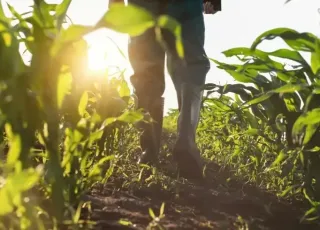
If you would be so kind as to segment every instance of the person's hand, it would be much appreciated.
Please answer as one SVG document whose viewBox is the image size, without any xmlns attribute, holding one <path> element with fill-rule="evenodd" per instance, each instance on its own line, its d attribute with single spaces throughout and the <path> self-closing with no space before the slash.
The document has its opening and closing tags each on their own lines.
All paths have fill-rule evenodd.
<svg viewBox="0 0 320 230">
<path fill-rule="evenodd" d="M 204 12 L 204 14 L 214 14 L 218 11 L 215 11 L 214 6 L 211 2 L 207 2 L 203 4 Z"/>
</svg>

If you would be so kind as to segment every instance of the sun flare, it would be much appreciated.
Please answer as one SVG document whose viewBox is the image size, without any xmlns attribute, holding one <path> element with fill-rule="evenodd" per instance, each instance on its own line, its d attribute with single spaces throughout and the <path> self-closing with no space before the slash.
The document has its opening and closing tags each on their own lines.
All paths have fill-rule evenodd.
<svg viewBox="0 0 320 230">
<path fill-rule="evenodd" d="M 102 33 L 100 30 L 89 35 L 86 39 L 89 45 L 88 52 L 88 67 L 90 72 L 105 72 L 111 68 L 116 67 L 120 69 L 125 69 L 130 68 L 126 56 L 124 58 L 123 54 L 126 54 L 126 38 L 122 35 L 116 34 L 106 35 L 106 33 Z M 120 53 L 119 48 L 121 51 Z"/>
<path fill-rule="evenodd" d="M 100 47 L 96 45 L 94 45 L 88 49 L 88 67 L 90 71 L 96 72 L 100 72 L 105 71 L 108 67 L 108 62 L 107 58 L 108 56 L 108 52 Z"/>
</svg>

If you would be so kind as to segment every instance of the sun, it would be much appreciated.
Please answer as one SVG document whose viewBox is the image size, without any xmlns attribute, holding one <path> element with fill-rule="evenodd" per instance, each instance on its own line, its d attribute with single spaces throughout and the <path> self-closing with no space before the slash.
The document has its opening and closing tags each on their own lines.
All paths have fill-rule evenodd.
<svg viewBox="0 0 320 230">
<path fill-rule="evenodd" d="M 111 68 L 115 68 L 122 69 L 130 68 L 126 55 L 127 48 L 126 43 L 127 45 L 127 38 L 125 35 L 113 33 L 108 31 L 97 31 L 90 34 L 85 38 L 88 43 L 88 68 L 90 72 L 105 72 Z"/>
<path fill-rule="evenodd" d="M 88 67 L 90 71 L 96 72 L 100 72 L 105 71 L 108 67 L 108 63 L 107 56 L 108 58 L 108 53 L 105 49 L 101 49 L 103 48 L 96 45 L 92 45 L 94 46 L 89 47 L 88 52 Z"/>
</svg>

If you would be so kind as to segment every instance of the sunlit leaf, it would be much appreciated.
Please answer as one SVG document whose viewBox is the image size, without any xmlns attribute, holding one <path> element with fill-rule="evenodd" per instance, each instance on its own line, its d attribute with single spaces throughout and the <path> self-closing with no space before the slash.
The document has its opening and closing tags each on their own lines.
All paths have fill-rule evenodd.
<svg viewBox="0 0 320 230">
<path fill-rule="evenodd" d="M 150 218 L 151 216 L 154 220 L 156 217 L 152 209 L 151 208 L 148 209 L 149 211 Z"/>
<path fill-rule="evenodd" d="M 9 164 L 13 164 L 18 160 L 21 153 L 21 147 L 22 143 L 21 142 L 21 138 L 19 134 L 13 132 L 12 129 L 11 125 L 9 125 L 8 122 L 5 126 L 6 135 L 7 135 L 9 143 L 9 151 L 7 157 L 7 163 Z"/>
<path fill-rule="evenodd" d="M 319 122 L 318 124 L 308 125 L 306 128 L 305 135 L 303 141 L 303 145 L 305 145 L 309 143 L 309 142 L 317 131 L 320 125 Z"/>
<path fill-rule="evenodd" d="M 102 169 L 101 168 L 105 162 L 113 160 L 115 157 L 114 155 L 110 155 L 110 156 L 103 157 L 103 158 L 99 160 L 100 161 L 95 164 L 94 165 L 91 169 L 88 175 L 89 178 L 97 175 L 100 175 Z"/>
<path fill-rule="evenodd" d="M 54 17 L 52 17 L 51 12 L 52 8 L 51 4 L 49 4 L 45 1 L 34 1 L 34 4 L 33 17 L 37 17 L 42 23 L 44 25 L 48 28 L 55 28 L 54 25 Z"/>
<path fill-rule="evenodd" d="M 83 117 L 86 111 L 87 103 L 88 105 L 88 101 L 89 95 L 88 97 L 88 92 L 84 92 L 82 96 L 81 97 L 80 102 L 78 108 L 78 112 L 81 117 Z"/>
<path fill-rule="evenodd" d="M 93 31 L 94 27 L 90 26 L 78 25 L 72 25 L 65 30 L 61 31 L 61 33 L 55 40 L 54 44 L 51 48 L 50 53 L 52 56 L 56 56 L 60 51 L 60 50 L 64 48 L 65 45 L 70 45 L 70 43 L 76 42 L 82 40 L 83 36 Z"/>
<path fill-rule="evenodd" d="M 84 205 L 84 201 L 80 201 L 76 210 L 73 216 L 73 221 L 74 223 L 78 223 L 79 219 L 80 221 L 82 206 Z"/>
<path fill-rule="evenodd" d="M 161 28 L 169 30 L 175 37 L 176 45 L 176 51 L 179 57 L 182 58 L 184 57 L 184 49 L 182 39 L 182 28 L 179 22 L 175 19 L 167 15 L 162 15 L 158 18 L 157 22 L 157 26 L 161 27 Z"/>
<path fill-rule="evenodd" d="M 11 199 L 6 188 L 2 188 L 0 191 L 0 203 L 1 201 L 0 216 L 1 216 L 5 215 L 13 211 L 14 207 L 12 203 Z"/>
<path fill-rule="evenodd" d="M 61 3 L 56 6 L 56 12 L 55 16 L 57 21 L 57 25 L 58 29 L 60 29 L 63 23 L 66 16 L 66 14 L 70 5 L 72 0 L 63 0 Z"/>
<path fill-rule="evenodd" d="M 11 34 L 8 32 L 6 31 L 8 30 L 1 22 L 0 27 L 0 32 L 5 45 L 8 47 L 10 47 L 12 42 L 12 34 Z"/>
<path fill-rule="evenodd" d="M 139 121 L 143 119 L 144 118 L 143 114 L 139 112 L 129 111 L 130 112 L 126 112 L 121 115 L 117 118 L 117 120 L 129 123 L 134 123 Z"/>
<path fill-rule="evenodd" d="M 280 164 L 286 157 L 286 155 L 283 150 L 281 151 L 280 152 L 277 157 L 272 164 L 272 166 L 274 166 Z"/>
<path fill-rule="evenodd" d="M 252 128 L 247 130 L 243 133 L 251 136 L 259 135 L 259 129 Z"/>
<path fill-rule="evenodd" d="M 126 226 L 131 226 L 134 224 L 132 222 L 128 220 L 121 219 L 117 222 L 121 225 Z"/>
<path fill-rule="evenodd" d="M 127 83 L 123 78 L 119 86 L 119 89 L 118 89 L 120 97 L 126 97 L 130 96 L 131 92 L 130 93 L 130 89 Z"/>
<path fill-rule="evenodd" d="M 98 23 L 97 26 L 100 27 L 105 27 L 116 31 L 122 33 L 126 33 L 132 36 L 137 36 L 141 34 L 148 29 L 155 25 L 155 21 L 153 15 L 143 8 L 136 5 L 132 4 L 125 5 L 120 3 L 113 3 L 109 9 L 106 13 Z"/>
<path fill-rule="evenodd" d="M 164 201 L 161 205 L 160 210 L 160 215 L 161 217 L 164 213 L 165 208 L 165 204 Z"/>
<path fill-rule="evenodd" d="M 71 89 L 72 83 L 72 77 L 71 73 L 67 73 L 65 74 L 61 74 L 59 75 L 58 84 L 57 91 L 58 89 L 57 96 L 58 96 L 57 100 L 58 104 L 58 108 L 61 108 L 64 98 L 68 93 Z"/>
<path fill-rule="evenodd" d="M 126 61 L 127 59 L 127 57 L 124 52 L 114 40 L 108 36 L 107 38 L 116 46 L 117 50 Z"/>
<path fill-rule="evenodd" d="M 303 114 L 300 116 L 298 118 L 295 122 L 292 129 L 292 135 L 294 139 L 297 139 L 301 134 L 303 131 L 305 127 L 318 124 L 320 123 L 320 108 L 316 108 Z M 315 129 L 311 128 L 309 130 L 310 134 L 309 132 L 308 137 L 314 130 Z M 307 141 L 309 138 L 309 137 L 305 140 Z"/>
<path fill-rule="evenodd" d="M 0 216 L 2 216 L 11 212 L 12 212 L 15 206 L 21 203 L 21 197 L 22 199 L 21 193 L 30 189 L 36 185 L 40 178 L 40 172 L 37 172 L 34 168 L 30 168 L 17 173 L 15 173 L 9 176 L 5 184 L 0 190 L 0 201 L 1 205 L 0 212 Z"/>
<path fill-rule="evenodd" d="M 2 23 L 6 23 L 8 26 L 11 20 L 7 17 L 6 17 L 3 7 L 2 1 L 1 0 L 0 9 L 0 20 Z"/>
<path fill-rule="evenodd" d="M 13 189 L 18 192 L 26 191 L 34 187 L 40 178 L 40 172 L 32 168 L 30 168 L 22 171 L 11 176 L 9 179 L 8 184 L 10 181 L 10 186 L 12 186 L 12 190 Z"/>
</svg>

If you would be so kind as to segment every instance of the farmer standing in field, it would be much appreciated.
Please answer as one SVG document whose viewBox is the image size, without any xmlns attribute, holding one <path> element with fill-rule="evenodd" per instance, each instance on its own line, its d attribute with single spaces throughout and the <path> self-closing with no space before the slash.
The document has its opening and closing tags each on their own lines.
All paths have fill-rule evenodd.
<svg viewBox="0 0 320 230">
<path fill-rule="evenodd" d="M 181 176 L 191 179 L 203 179 L 202 168 L 203 166 L 199 150 L 195 141 L 195 136 L 200 114 L 200 110 L 204 84 L 210 67 L 204 48 L 205 30 L 203 13 L 208 14 L 213 14 L 221 9 L 221 0 L 128 0 L 128 4 L 134 4 L 144 8 L 155 15 L 166 14 L 176 19 L 182 25 L 182 36 L 185 56 L 183 61 L 177 56 L 175 45 L 175 38 L 169 31 L 163 30 L 162 35 L 168 48 L 165 51 L 156 39 L 154 28 L 146 31 L 141 36 L 130 37 L 128 48 L 129 59 L 134 72 L 130 79 L 134 88 L 134 92 L 138 100 L 137 107 L 141 108 L 150 113 L 155 122 L 146 124 L 141 127 L 143 131 L 140 138 L 140 143 L 142 151 L 138 163 L 156 163 L 159 153 L 162 128 L 164 100 L 162 96 L 165 89 L 165 78 L 164 74 L 165 66 L 165 54 L 167 54 L 167 67 L 177 93 L 179 110 L 178 127 L 178 137 L 173 150 L 173 157 L 177 161 L 179 170 Z M 109 0 L 109 4 L 116 3 L 124 3 L 124 0 Z"/>
</svg>

